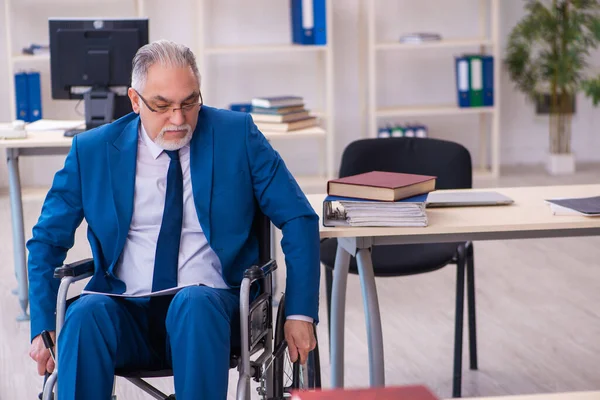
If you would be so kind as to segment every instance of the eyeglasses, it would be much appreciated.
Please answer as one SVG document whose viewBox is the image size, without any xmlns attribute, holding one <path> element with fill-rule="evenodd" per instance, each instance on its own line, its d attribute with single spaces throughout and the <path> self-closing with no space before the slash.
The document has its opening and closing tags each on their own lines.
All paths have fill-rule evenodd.
<svg viewBox="0 0 600 400">
<path fill-rule="evenodd" d="M 196 103 L 186 104 L 181 104 L 180 107 L 162 106 L 157 106 L 151 107 L 146 100 L 138 91 L 134 89 L 134 90 L 138 95 L 147 108 L 153 113 L 164 114 L 170 111 L 173 113 L 178 110 L 179 110 L 183 113 L 189 112 L 193 110 L 197 107 L 201 107 L 203 105 L 203 101 L 201 93 L 199 92 L 200 102 Z"/>
</svg>

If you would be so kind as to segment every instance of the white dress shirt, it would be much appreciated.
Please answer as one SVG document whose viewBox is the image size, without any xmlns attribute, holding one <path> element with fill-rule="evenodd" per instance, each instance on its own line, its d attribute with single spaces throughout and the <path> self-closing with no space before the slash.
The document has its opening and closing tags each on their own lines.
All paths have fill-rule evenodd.
<svg viewBox="0 0 600 400">
<path fill-rule="evenodd" d="M 149 137 L 140 123 L 136 169 L 133 215 L 123 251 L 116 267 L 116 276 L 126 284 L 126 295 L 138 295 L 151 293 L 156 247 L 162 219 L 165 202 L 167 173 L 170 161 L 169 156 L 155 143 Z M 188 144 L 178 151 L 183 175 L 183 219 L 179 254 L 178 275 L 178 286 L 201 284 L 216 288 L 228 288 L 222 277 L 222 268 L 219 258 L 209 245 L 198 219 L 193 197 L 190 170 L 190 148 Z"/>
<path fill-rule="evenodd" d="M 164 208 L 166 191 L 166 182 L 170 159 L 163 149 L 150 139 L 140 122 L 135 182 L 133 214 L 129 230 L 121 256 L 117 262 L 115 270 L 116 277 L 124 282 L 126 286 L 125 295 L 142 295 L 151 293 L 156 249 Z M 193 198 L 190 169 L 190 146 L 186 145 L 178 151 L 183 175 L 183 220 L 179 254 L 178 275 L 178 287 L 200 284 L 215 288 L 225 289 L 229 288 L 222 276 L 222 267 L 218 257 L 209 244 L 199 222 Z M 287 319 L 297 319 L 312 322 L 312 317 L 293 315 Z"/>
</svg>

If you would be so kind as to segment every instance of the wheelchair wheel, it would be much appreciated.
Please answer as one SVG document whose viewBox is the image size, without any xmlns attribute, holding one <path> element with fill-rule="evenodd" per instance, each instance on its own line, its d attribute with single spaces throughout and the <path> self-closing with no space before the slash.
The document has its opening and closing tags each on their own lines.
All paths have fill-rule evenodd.
<svg viewBox="0 0 600 400">
<path fill-rule="evenodd" d="M 318 341 L 314 350 L 310 352 L 306 363 L 303 367 L 298 363 L 292 363 L 289 354 L 287 347 L 281 356 L 275 358 L 273 366 L 273 391 L 274 399 L 290 398 L 293 390 L 308 390 L 321 388 L 321 379 Z M 274 349 L 278 348 L 285 338 L 284 334 L 285 312 L 285 295 L 283 295 L 279 303 L 276 321 L 274 339 Z M 316 337 L 316 327 L 315 329 L 315 339 Z"/>
</svg>

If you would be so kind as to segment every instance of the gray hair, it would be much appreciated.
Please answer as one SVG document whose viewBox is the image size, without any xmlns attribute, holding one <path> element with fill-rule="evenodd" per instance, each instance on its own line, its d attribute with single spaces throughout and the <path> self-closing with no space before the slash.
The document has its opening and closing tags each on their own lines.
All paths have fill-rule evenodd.
<svg viewBox="0 0 600 400">
<path fill-rule="evenodd" d="M 148 71 L 151 66 L 158 63 L 163 66 L 185 67 L 190 66 L 200 86 L 200 75 L 193 52 L 186 46 L 166 40 L 159 40 L 145 45 L 138 50 L 132 61 L 132 71 L 131 86 L 140 93 L 145 85 Z"/>
</svg>

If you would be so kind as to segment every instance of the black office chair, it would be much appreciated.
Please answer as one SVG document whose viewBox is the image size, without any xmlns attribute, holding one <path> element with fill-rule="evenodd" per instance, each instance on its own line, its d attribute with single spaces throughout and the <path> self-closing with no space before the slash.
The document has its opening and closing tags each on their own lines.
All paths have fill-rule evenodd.
<svg viewBox="0 0 600 400">
<path fill-rule="evenodd" d="M 452 142 L 427 138 L 387 138 L 358 140 L 347 146 L 343 153 L 339 176 L 344 177 L 376 170 L 381 171 L 420 174 L 437 176 L 436 189 L 460 189 L 472 187 L 472 167 L 470 153 L 462 145 Z M 473 245 L 470 241 L 465 243 L 446 243 L 395 245 L 376 246 L 372 248 L 372 258 L 375 277 L 390 277 L 410 275 L 434 271 L 450 264 L 457 264 L 456 305 L 454 358 L 453 397 L 461 397 L 463 311 L 464 295 L 465 265 L 467 273 L 468 309 L 470 354 L 470 369 L 477 370 L 474 263 Z M 325 267 L 328 315 L 330 317 L 333 271 L 337 246 L 337 239 L 326 239 L 321 242 L 321 260 Z M 356 259 L 352 256 L 349 272 L 358 275 Z"/>
<path fill-rule="evenodd" d="M 259 265 L 253 266 L 245 271 L 240 291 L 240 346 L 232 346 L 230 358 L 230 368 L 238 368 L 240 377 L 237 386 L 237 399 L 250 399 L 250 378 L 259 383 L 258 393 L 261 399 L 282 399 L 290 394 L 292 390 L 309 390 L 321 387 L 320 363 L 318 345 L 310 352 L 306 363 L 302 366 L 298 362 L 291 364 L 284 335 L 285 311 L 285 294 L 280 298 L 275 321 L 272 315 L 273 290 L 272 273 L 277 267 L 275 261 L 271 259 L 271 221 L 257 209 L 253 228 L 258 239 L 259 253 Z M 71 283 L 91 276 L 94 271 L 93 258 L 58 267 L 54 273 L 54 277 L 61 280 L 57 309 L 57 335 L 63 325 L 66 308 L 78 297 L 66 300 L 67 291 Z M 168 377 L 173 375 L 172 369 L 154 370 L 117 369 L 114 375 L 123 377 L 143 390 L 157 400 L 175 400 L 175 395 L 164 394 L 143 379 L 147 378 Z M 44 379 L 44 392 L 40 395 L 40 399 L 53 399 L 53 389 L 56 383 L 57 376 L 56 371 Z M 250 356 L 256 356 L 251 361 Z M 111 398 L 116 400 L 116 395 Z M 314 332 L 316 337 L 316 326 Z"/>
</svg>

